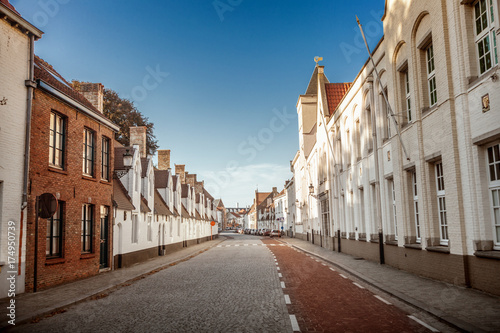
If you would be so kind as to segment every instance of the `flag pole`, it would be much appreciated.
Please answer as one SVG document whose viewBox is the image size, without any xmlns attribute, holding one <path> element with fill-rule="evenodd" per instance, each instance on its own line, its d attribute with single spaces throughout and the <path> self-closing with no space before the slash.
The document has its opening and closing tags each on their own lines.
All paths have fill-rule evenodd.
<svg viewBox="0 0 500 333">
<path fill-rule="evenodd" d="M 410 159 L 405 146 L 403 142 L 401 137 L 399 128 L 398 123 L 393 112 L 387 97 L 387 95 L 380 79 L 380 76 L 373 58 L 366 39 L 363 29 L 358 17 L 356 15 L 356 19 L 359 27 L 366 47 L 375 72 L 378 79 L 383 96 L 386 102 L 387 107 L 390 115 L 395 125 L 398 137 L 404 153 L 407 160 L 409 161 Z"/>
</svg>

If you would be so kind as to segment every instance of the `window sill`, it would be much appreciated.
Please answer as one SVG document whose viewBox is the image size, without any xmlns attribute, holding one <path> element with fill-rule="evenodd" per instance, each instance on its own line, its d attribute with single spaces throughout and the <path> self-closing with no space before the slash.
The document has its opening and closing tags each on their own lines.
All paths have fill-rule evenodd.
<svg viewBox="0 0 500 333">
<path fill-rule="evenodd" d="M 65 170 L 52 166 L 49 165 L 48 170 L 49 172 L 60 173 L 58 174 L 68 175 L 68 172 Z"/>
<path fill-rule="evenodd" d="M 441 246 L 429 246 L 431 247 L 426 247 L 426 250 L 430 252 L 434 252 L 441 253 L 450 254 L 450 250 L 449 247 Z"/>
<path fill-rule="evenodd" d="M 55 265 L 60 264 L 62 264 L 66 262 L 65 258 L 47 258 L 45 264 L 47 266 Z"/>
<path fill-rule="evenodd" d="M 80 259 L 91 259 L 96 257 L 95 253 L 82 253 L 80 257 Z"/>
<path fill-rule="evenodd" d="M 92 177 L 93 176 L 83 175 L 82 174 L 82 179 L 91 181 L 96 182 L 97 182 L 97 179 Z"/>
<path fill-rule="evenodd" d="M 110 185 L 111 187 L 112 183 L 109 181 L 111 180 L 107 180 L 101 179 L 100 182 L 101 184 Z"/>
<path fill-rule="evenodd" d="M 370 242 L 373 243 L 379 243 L 379 240 L 377 239 L 370 239 Z"/>
<path fill-rule="evenodd" d="M 387 245 L 394 246 L 398 246 L 398 241 L 386 241 L 385 244 Z"/>
<path fill-rule="evenodd" d="M 421 112 L 422 114 L 422 118 L 426 116 L 431 113 L 438 108 L 438 105 L 436 104 L 430 107 L 426 107 L 422 108 Z"/>
<path fill-rule="evenodd" d="M 493 74 L 498 70 L 499 66 L 498 64 L 497 64 L 482 74 L 478 76 L 469 77 L 469 82 L 468 89 L 469 91 L 473 89 L 484 81 L 490 79 Z"/>
<path fill-rule="evenodd" d="M 500 251 L 477 251 L 473 254 L 477 257 L 489 259 L 493 259 L 500 260 Z"/>
<path fill-rule="evenodd" d="M 358 238 L 358 241 L 361 241 L 366 242 L 368 240 L 365 238 Z"/>
<path fill-rule="evenodd" d="M 407 248 L 411 249 L 422 250 L 422 248 L 421 244 L 405 244 L 404 247 Z"/>
</svg>

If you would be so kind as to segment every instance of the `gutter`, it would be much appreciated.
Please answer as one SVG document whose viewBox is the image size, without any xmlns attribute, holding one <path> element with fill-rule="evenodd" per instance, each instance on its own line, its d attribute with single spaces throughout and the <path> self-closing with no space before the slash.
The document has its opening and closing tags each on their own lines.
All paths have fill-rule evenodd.
<svg viewBox="0 0 500 333">
<path fill-rule="evenodd" d="M 38 79 L 38 87 L 46 91 L 56 97 L 60 99 L 71 106 L 76 108 L 88 116 L 104 124 L 116 132 L 117 132 L 121 129 L 108 119 L 101 115 L 97 114 L 90 109 L 57 89 L 46 83 Z"/>
</svg>

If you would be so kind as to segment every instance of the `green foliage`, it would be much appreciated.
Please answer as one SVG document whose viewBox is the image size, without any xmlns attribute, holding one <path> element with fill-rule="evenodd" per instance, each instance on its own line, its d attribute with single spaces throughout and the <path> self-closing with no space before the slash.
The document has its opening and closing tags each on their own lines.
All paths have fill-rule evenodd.
<svg viewBox="0 0 500 333">
<path fill-rule="evenodd" d="M 153 134 L 154 124 L 151 122 L 134 106 L 133 102 L 127 99 L 120 98 L 116 92 L 110 89 L 104 89 L 104 115 L 113 122 L 120 127 L 120 131 L 116 135 L 116 140 L 127 147 L 130 141 L 129 128 L 133 126 L 147 126 L 147 148 L 148 154 L 153 155 L 159 147 L 155 135 Z"/>
</svg>

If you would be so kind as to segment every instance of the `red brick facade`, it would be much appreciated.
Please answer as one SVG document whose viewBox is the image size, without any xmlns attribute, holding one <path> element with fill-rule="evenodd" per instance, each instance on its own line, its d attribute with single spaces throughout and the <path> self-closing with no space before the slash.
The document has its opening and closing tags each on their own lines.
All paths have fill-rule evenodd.
<svg viewBox="0 0 500 333">
<path fill-rule="evenodd" d="M 62 241 L 59 255 L 51 258 L 46 256 L 47 242 L 47 219 L 38 218 L 37 281 L 37 290 L 43 289 L 94 275 L 99 273 L 101 255 L 101 209 L 107 207 L 109 211 L 107 222 L 109 231 L 106 246 L 106 253 L 102 254 L 106 258 L 104 266 L 110 267 L 112 255 L 112 178 L 113 172 L 110 166 L 108 180 L 101 179 L 102 138 L 109 138 L 109 166 L 113 165 L 113 151 L 112 146 L 114 131 L 104 123 L 94 119 L 75 107 L 71 106 L 44 89 L 36 88 L 32 113 L 32 122 L 29 177 L 30 179 L 27 223 L 26 284 L 26 291 L 33 291 L 34 287 L 35 223 L 36 223 L 35 204 L 37 196 L 47 192 L 54 194 L 62 205 Z M 64 150 L 64 161 L 62 169 L 50 166 L 49 159 L 50 121 L 53 112 L 62 117 L 65 123 Z M 82 170 L 83 134 L 85 129 L 91 130 L 94 135 L 94 172 L 92 177 L 84 176 Z M 90 253 L 82 253 L 82 208 L 85 203 L 93 206 L 91 245 Z"/>
</svg>

